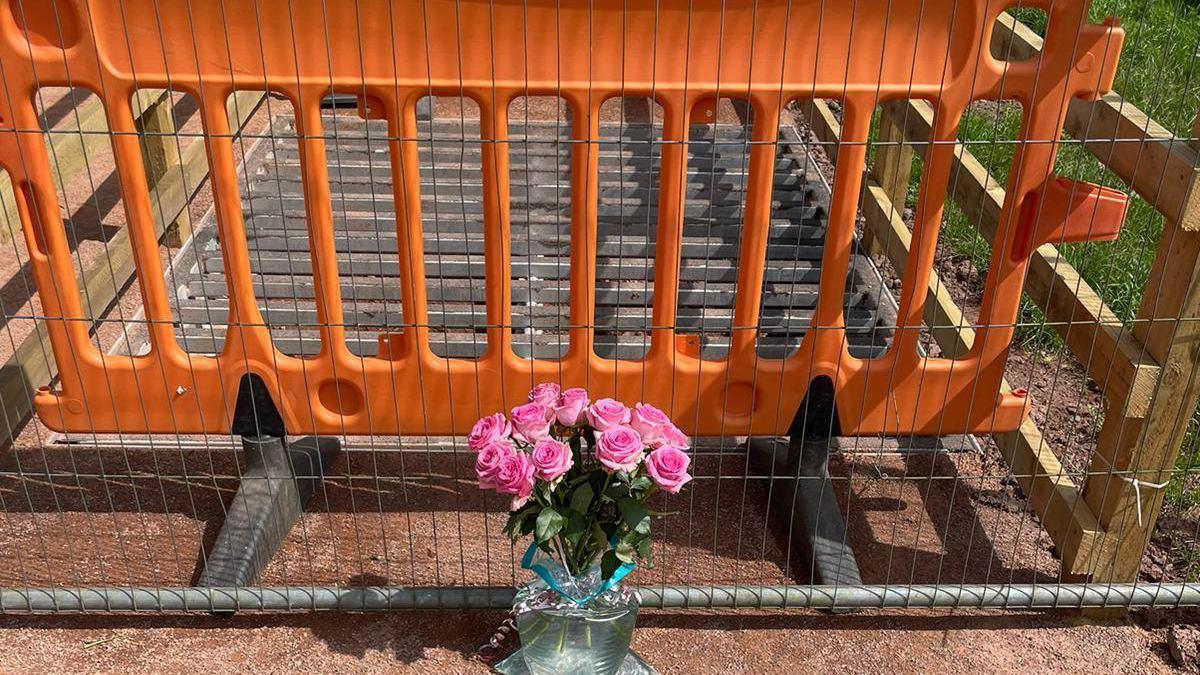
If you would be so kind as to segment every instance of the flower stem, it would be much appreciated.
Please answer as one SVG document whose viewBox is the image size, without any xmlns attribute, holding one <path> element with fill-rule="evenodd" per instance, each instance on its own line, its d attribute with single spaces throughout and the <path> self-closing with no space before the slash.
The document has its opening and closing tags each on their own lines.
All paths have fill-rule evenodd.
<svg viewBox="0 0 1200 675">
<path fill-rule="evenodd" d="M 571 561 L 566 553 L 566 548 L 563 543 L 561 535 L 556 535 L 553 539 L 556 549 L 564 567 L 571 576 L 575 576 L 576 572 L 571 565 Z"/>
<path fill-rule="evenodd" d="M 602 500 L 602 496 L 609 487 L 613 476 L 609 472 L 606 477 L 600 494 L 595 496 L 593 505 L 589 510 L 587 523 L 576 549 L 575 562 L 577 567 L 582 570 L 590 566 L 591 559 L 595 556 L 589 550 L 592 546 L 593 539 L 591 535 L 591 530 L 595 523 Z"/>
</svg>

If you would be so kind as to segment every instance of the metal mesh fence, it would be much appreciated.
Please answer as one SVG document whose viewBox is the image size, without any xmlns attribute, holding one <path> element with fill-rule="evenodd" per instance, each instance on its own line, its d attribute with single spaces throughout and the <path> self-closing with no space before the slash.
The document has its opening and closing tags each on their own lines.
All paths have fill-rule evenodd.
<svg viewBox="0 0 1200 675">
<path fill-rule="evenodd" d="M 880 3 L 881 26 L 862 36 L 850 9 L 821 1 L 732 3 L 449 5 L 361 0 L 322 10 L 260 0 L 237 10 L 220 1 L 12 0 L 0 8 L 7 119 L 1 119 L 3 328 L 0 403 L 8 443 L 0 454 L 0 611 L 181 611 L 507 607 L 526 573 L 502 532 L 508 503 L 478 489 L 464 436 L 445 433 L 523 401 L 480 394 L 548 381 L 619 388 L 633 398 L 669 390 L 663 407 L 693 439 L 693 482 L 679 497 L 655 503 L 654 564 L 629 577 L 647 607 L 1088 606 L 1199 605 L 1196 324 L 1200 311 L 1199 8 L 1186 1 Z M 474 80 L 433 75 L 531 60 L 558 72 L 579 72 L 571 43 L 591 40 L 589 58 L 664 78 L 626 82 Z M 260 62 L 172 73 L 171 64 L 237 50 L 246 34 L 256 35 Z M 271 367 L 222 374 L 213 355 L 252 354 L 243 342 L 265 327 Z M 428 82 L 364 74 L 379 52 L 424 59 Z M 209 391 L 203 377 L 224 383 L 219 421 L 185 403 Z M 728 62 L 756 65 L 755 50 L 781 50 L 777 71 L 728 75 Z M 144 373 L 166 341 L 179 345 L 171 365 L 194 380 Z M 1032 134 L 1034 108 L 1059 107 L 1062 138 Z M 256 70 L 279 60 L 295 64 L 297 97 Z M 787 70 L 809 53 L 842 56 L 806 79 Z M 1065 181 L 1016 198 L 1022 169 Z M 602 54 L 588 27 L 617 30 L 619 50 Z M 945 64 L 942 86 L 920 79 L 923 60 Z M 87 377 L 92 399 L 53 398 Z M 431 351 L 433 367 L 403 368 L 414 350 Z M 843 374 L 865 377 L 867 393 L 845 394 Z M 997 307 L 1020 302 L 1015 321 L 992 322 Z M 1107 15 L 1124 20 L 1124 43 L 1102 23 Z M 1100 71 L 1122 51 L 1110 92 Z M 813 344 L 836 346 L 837 361 L 818 360 Z M 81 330 L 91 350 L 52 335 Z M 578 350 L 598 364 L 579 381 Z M 808 30 L 825 42 L 816 47 L 788 38 Z M 39 195 L 33 175 L 50 179 L 54 195 Z M 814 381 L 778 375 L 789 362 Z M 276 388 L 284 369 L 304 386 Z M 79 312 L 58 311 L 77 288 Z M 382 43 L 373 21 L 397 30 Z M 498 382 L 526 367 L 523 383 Z M 1040 64 L 1066 62 L 1081 76 Z M 395 29 L 414 16 L 425 29 Z"/>
</svg>

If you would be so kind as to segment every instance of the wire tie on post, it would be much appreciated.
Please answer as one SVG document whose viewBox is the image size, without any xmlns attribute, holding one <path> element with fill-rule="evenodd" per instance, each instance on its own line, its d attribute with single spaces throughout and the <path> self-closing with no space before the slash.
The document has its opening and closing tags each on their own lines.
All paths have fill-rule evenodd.
<svg viewBox="0 0 1200 675">
<path fill-rule="evenodd" d="M 1137 514 L 1137 521 L 1140 528 L 1144 527 L 1144 522 L 1142 512 L 1141 491 L 1141 487 L 1157 489 L 1164 489 L 1170 482 L 1152 483 L 1141 481 L 1135 477 L 1119 476 L 1121 479 L 1131 483 L 1135 491 L 1135 495 Z"/>
</svg>

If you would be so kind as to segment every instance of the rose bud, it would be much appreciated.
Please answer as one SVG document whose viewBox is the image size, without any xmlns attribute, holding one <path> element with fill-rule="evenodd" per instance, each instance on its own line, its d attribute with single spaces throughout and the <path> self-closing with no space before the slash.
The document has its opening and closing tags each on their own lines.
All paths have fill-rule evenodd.
<svg viewBox="0 0 1200 675">
<path fill-rule="evenodd" d="M 669 493 L 678 493 L 684 484 L 690 481 L 692 477 L 687 471 L 690 465 L 690 458 L 686 452 L 674 446 L 665 445 L 650 452 L 645 461 L 646 472 L 660 488 Z"/>
<path fill-rule="evenodd" d="M 628 426 L 616 425 L 605 431 L 600 433 L 595 452 L 597 458 L 603 466 L 611 472 L 621 472 L 630 473 L 636 470 L 643 457 L 645 446 L 637 432 Z"/>
<path fill-rule="evenodd" d="M 628 424 L 631 415 L 629 409 L 623 404 L 611 398 L 603 398 L 596 401 L 589 406 L 586 413 L 589 424 L 597 431 L 604 432 L 615 426 Z"/>
<path fill-rule="evenodd" d="M 589 402 L 587 390 L 580 388 L 571 388 L 562 392 L 555 408 L 556 417 L 559 424 L 568 427 L 575 426 L 585 419 L 584 414 Z"/>
<path fill-rule="evenodd" d="M 468 437 L 468 445 L 472 450 L 477 452 L 490 443 L 509 437 L 511 433 L 511 426 L 502 413 L 496 413 L 477 420 Z"/>
</svg>

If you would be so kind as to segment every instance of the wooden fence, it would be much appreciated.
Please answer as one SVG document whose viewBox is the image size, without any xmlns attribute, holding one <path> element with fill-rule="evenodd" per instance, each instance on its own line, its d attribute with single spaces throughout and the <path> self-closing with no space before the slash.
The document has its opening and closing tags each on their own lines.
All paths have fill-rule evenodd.
<svg viewBox="0 0 1200 675">
<path fill-rule="evenodd" d="M 1043 245 L 1033 254 L 1024 292 L 1040 309 L 1105 396 L 1104 422 L 1083 485 L 1070 478 L 1057 454 L 1032 419 L 1016 432 L 996 434 L 995 440 L 1061 557 L 1064 577 L 1131 583 L 1136 577 L 1143 552 L 1162 505 L 1164 490 L 1136 487 L 1133 481 L 1154 485 L 1169 480 L 1200 390 L 1200 329 L 1200 277 L 1196 274 L 1200 252 L 1200 189 L 1195 188 L 1200 169 L 1200 116 L 1189 142 L 1182 141 L 1114 92 L 1096 101 L 1072 100 L 1065 131 L 1164 217 L 1164 227 L 1140 308 L 1130 329 L 1053 245 Z M 934 112 L 926 102 L 890 101 L 882 106 L 878 153 L 865 185 L 862 208 L 867 246 L 886 256 L 896 269 L 904 269 L 912 233 L 901 217 L 914 155 L 929 138 Z M 951 198 L 987 241 L 994 235 L 1005 195 L 1004 182 L 991 176 L 965 145 L 959 144 L 951 176 Z M 975 333 L 936 272 L 930 278 L 924 319 L 941 350 L 950 358 L 969 350 Z M 1002 16 L 993 39 L 993 52 L 1014 60 L 1037 58 L 1042 38 L 1008 14 Z M 841 127 L 827 104 L 814 100 L 804 110 L 817 138 L 835 150 Z"/>
</svg>

